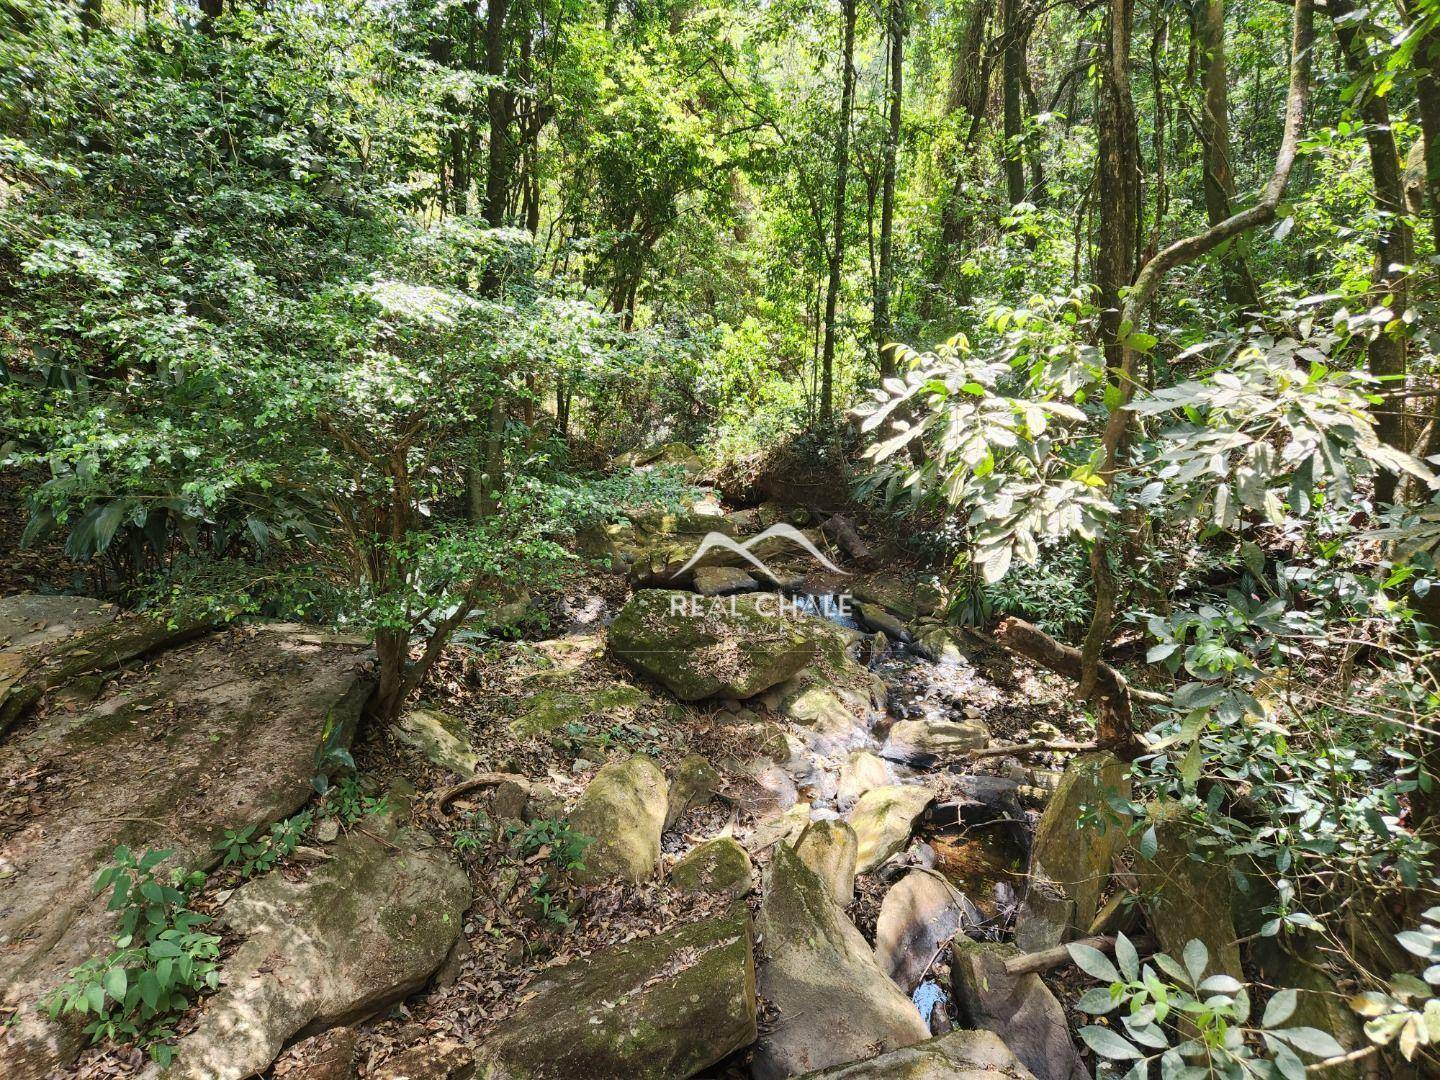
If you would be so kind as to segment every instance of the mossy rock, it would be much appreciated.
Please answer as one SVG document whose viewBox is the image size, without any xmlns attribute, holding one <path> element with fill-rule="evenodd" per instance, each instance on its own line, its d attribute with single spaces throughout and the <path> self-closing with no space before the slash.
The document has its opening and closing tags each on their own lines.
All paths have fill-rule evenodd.
<svg viewBox="0 0 1440 1080">
<path fill-rule="evenodd" d="M 434 764 L 460 776 L 467 776 L 474 772 L 479 762 L 479 757 L 470 741 L 463 721 L 438 710 L 423 708 L 408 712 L 391 730 L 397 740 L 409 746 Z"/>
<path fill-rule="evenodd" d="M 898 784 L 869 790 L 858 800 L 848 817 L 848 822 L 854 830 L 858 841 L 857 872 L 863 874 L 873 871 L 908 844 L 920 816 L 934 799 L 933 792 L 921 785 Z"/>
<path fill-rule="evenodd" d="M 987 1031 L 959 1030 L 930 1040 L 837 1067 L 806 1074 L 798 1080 L 1038 1080 L 998 1037 Z"/>
<path fill-rule="evenodd" d="M 706 599 L 687 592 L 655 589 L 638 591 L 611 624 L 609 637 L 611 653 L 632 667 L 662 683 L 682 702 L 717 696 L 739 699 L 751 698 L 791 677 L 813 659 L 828 633 L 818 620 L 778 614 L 778 599 L 768 594 Z"/>
<path fill-rule="evenodd" d="M 848 905 L 853 899 L 858 853 L 858 840 L 853 828 L 845 822 L 836 820 L 822 820 L 810 822 L 793 845 L 797 856 L 824 884 L 837 904 Z"/>
<path fill-rule="evenodd" d="M 839 1064 L 925 1040 L 930 1032 L 908 997 L 884 974 L 866 940 L 835 901 L 826 885 L 787 844 L 775 846 L 767 891 L 757 921 L 762 953 L 758 977 L 760 994 L 778 1011 L 777 1021 L 759 1038 L 750 1073 L 757 1080 L 774 1080 Z"/>
<path fill-rule="evenodd" d="M 161 1073 L 163 1080 L 238 1080 L 262 1072 L 296 1034 L 362 1019 L 417 991 L 444 962 L 461 930 L 464 913 L 471 903 L 471 889 L 463 869 L 427 833 L 399 826 L 394 813 L 374 814 L 330 848 L 331 858 L 297 883 L 278 870 L 242 885 L 226 904 L 222 920 L 244 941 L 226 962 L 222 989 L 204 1004 L 195 1028 L 177 1044 L 175 1063 Z"/>
<path fill-rule="evenodd" d="M 1017 937 L 1028 951 L 1054 946 L 1071 933 L 1086 931 L 1094 918 L 1115 856 L 1125 842 L 1128 819 L 1117 822 L 1105 799 L 1110 792 L 1127 799 L 1131 790 L 1128 768 L 1112 754 L 1100 752 L 1077 756 L 1069 762 L 1044 810 L 1032 842 L 1030 868 L 1032 887 L 1030 905 L 1037 925 L 1025 928 L 1028 913 L 1022 911 Z"/>
<path fill-rule="evenodd" d="M 604 950 L 543 973 L 528 986 L 526 1002 L 490 1034 L 476 1055 L 480 1080 L 572 1080 L 583 1077 L 624 1077 L 639 1080 L 668 1080 L 695 1075 L 752 1042 L 756 1036 L 756 981 L 750 918 L 742 907 L 723 917 L 710 919 Z"/>
<path fill-rule="evenodd" d="M 732 837 L 719 837 L 697 845 L 672 867 L 669 874 L 671 882 L 684 893 L 713 895 L 744 896 L 753 888 L 753 869 L 749 855 Z"/>
<path fill-rule="evenodd" d="M 646 757 L 637 755 L 620 762 L 613 762 L 602 767 L 591 780 L 569 817 L 571 828 L 594 841 L 584 854 L 585 867 L 575 873 L 578 881 L 593 882 L 618 878 L 637 883 L 653 877 L 660 862 L 661 840 L 667 804 L 668 783 L 658 764 Z"/>
<path fill-rule="evenodd" d="M 722 778 L 706 759 L 698 755 L 689 755 L 681 760 L 674 768 L 669 787 L 664 829 L 669 830 L 690 808 L 702 805 L 709 801 Z"/>
<path fill-rule="evenodd" d="M 1150 816 L 1156 829 L 1157 849 L 1152 860 L 1137 856 L 1133 868 L 1143 905 L 1162 952 L 1180 958 L 1188 941 L 1196 938 L 1205 944 L 1209 954 L 1208 975 L 1221 973 L 1245 981 L 1232 913 L 1234 886 L 1227 862 L 1192 846 L 1191 833 L 1177 803 L 1163 803 L 1152 806 Z"/>
<path fill-rule="evenodd" d="M 600 717 L 611 723 L 617 719 L 633 719 L 636 711 L 652 700 L 643 690 L 625 683 L 614 683 L 593 689 L 575 690 L 556 689 L 539 691 L 526 699 L 521 706 L 524 711 L 509 724 L 511 734 L 522 738 L 542 734 L 582 722 L 589 717 Z"/>
</svg>

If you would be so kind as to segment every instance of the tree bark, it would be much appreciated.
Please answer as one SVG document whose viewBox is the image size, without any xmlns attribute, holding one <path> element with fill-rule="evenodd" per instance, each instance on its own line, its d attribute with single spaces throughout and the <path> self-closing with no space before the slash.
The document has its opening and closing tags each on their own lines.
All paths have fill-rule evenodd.
<svg viewBox="0 0 1440 1080">
<path fill-rule="evenodd" d="M 489 123 L 489 142 L 487 158 L 485 220 L 490 227 L 496 228 L 504 224 L 508 190 L 509 168 L 508 141 L 512 96 L 501 82 L 505 75 L 506 43 L 505 26 L 509 0 L 488 0 L 486 31 L 486 72 L 492 81 L 487 93 L 487 107 Z"/>
<path fill-rule="evenodd" d="M 1135 267 L 1136 229 L 1139 200 L 1138 130 L 1129 72 L 1133 15 L 1132 0 L 1110 0 L 1101 61 L 1098 144 L 1099 230 L 1095 268 L 1101 308 L 1101 340 L 1108 366 L 1118 371 L 1120 364 L 1120 294 L 1133 278 Z"/>
<path fill-rule="evenodd" d="M 1019 9 L 1024 0 L 1002 0 L 1002 30 L 1004 46 L 1002 56 L 1003 124 L 1003 158 L 1008 200 L 1012 207 L 1026 200 L 1026 182 L 1022 147 L 1023 119 L 1021 102 L 1026 40 L 1027 36 L 1022 26 L 1022 14 Z"/>
<path fill-rule="evenodd" d="M 964 245 L 973 216 L 964 208 L 969 150 L 978 135 L 986 108 L 991 64 L 989 52 L 984 47 L 992 0 L 972 0 L 960 39 L 956 45 L 952 66 L 947 106 L 951 113 L 962 112 L 968 121 L 966 136 L 954 158 L 947 164 L 952 177 L 951 187 L 941 205 L 940 236 L 930 277 L 933 284 L 940 285 L 947 282 L 954 254 Z"/>
<path fill-rule="evenodd" d="M 888 377 L 895 373 L 891 306 L 894 271 L 893 246 L 893 226 L 898 152 L 902 126 L 904 45 L 906 15 L 902 0 L 891 0 L 888 7 L 889 71 L 888 127 L 883 159 L 879 248 L 879 264 L 874 305 L 874 336 L 881 375 Z"/>
<path fill-rule="evenodd" d="M 1387 224 L 1378 244 L 1372 280 L 1374 303 L 1388 306 L 1398 321 L 1408 305 L 1407 266 L 1412 258 L 1411 233 L 1405 207 L 1403 172 L 1385 99 L 1373 92 L 1374 67 L 1366 41 L 1359 30 L 1351 0 L 1333 0 L 1327 5 L 1347 67 L 1363 83 L 1356 107 L 1364 122 L 1374 184 L 1374 200 Z M 1402 389 L 1407 365 L 1405 340 L 1397 322 L 1396 329 L 1382 328 L 1370 339 L 1367 348 L 1369 374 L 1383 381 L 1382 390 Z M 1404 397 L 1389 397 L 1376 414 L 1376 434 L 1384 444 L 1408 453 L 1410 449 L 1405 436 Z M 1386 470 L 1376 475 L 1375 493 L 1378 504 L 1392 502 L 1398 478 Z"/>
<path fill-rule="evenodd" d="M 820 415 L 827 419 L 834 410 L 833 373 L 837 331 L 836 321 L 844 258 L 846 193 L 849 164 L 849 138 L 855 86 L 855 71 L 853 61 L 858 0 L 841 0 L 844 23 L 842 51 L 842 88 L 836 145 L 833 208 L 833 237 L 829 257 L 824 322 L 824 334 L 821 361 Z"/>
<path fill-rule="evenodd" d="M 1204 99 L 1201 120 L 1203 164 L 1203 183 L 1208 223 L 1213 227 L 1229 217 L 1235 192 L 1230 139 L 1224 0 L 1203 0 L 1197 13 L 1198 51 L 1203 73 Z M 1222 275 L 1227 298 L 1236 307 L 1251 308 L 1256 304 L 1255 288 L 1242 253 L 1233 248 L 1223 260 Z"/>
</svg>

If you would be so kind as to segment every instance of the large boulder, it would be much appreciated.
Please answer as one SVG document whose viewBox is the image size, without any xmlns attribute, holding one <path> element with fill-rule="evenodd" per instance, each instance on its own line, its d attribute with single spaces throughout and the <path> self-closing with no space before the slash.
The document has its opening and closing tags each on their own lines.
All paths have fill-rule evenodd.
<svg viewBox="0 0 1440 1080">
<path fill-rule="evenodd" d="M 983 921 L 975 907 L 938 872 L 917 867 L 905 874 L 885 893 L 876 923 L 874 952 L 881 967 L 907 995 L 913 993 L 943 945 L 968 925 L 977 925 Z"/>
<path fill-rule="evenodd" d="M 830 819 L 810 822 L 794 844 L 794 850 L 802 862 L 818 876 L 837 904 L 848 905 L 854 898 L 854 887 L 858 850 L 858 842 L 854 831 L 846 822 Z"/>
<path fill-rule="evenodd" d="M 898 721 L 892 725 L 880 754 L 887 759 L 914 765 L 928 765 L 945 756 L 958 756 L 966 751 L 985 748 L 989 742 L 989 730 L 982 721 L 969 719 L 919 719 Z"/>
<path fill-rule="evenodd" d="M 240 886 L 225 905 L 222 921 L 244 941 L 225 964 L 220 991 L 206 1003 L 194 1030 L 177 1044 L 175 1062 L 160 1073 L 164 1080 L 239 1080 L 263 1071 L 295 1034 L 358 1021 L 419 990 L 443 962 L 457 938 L 472 897 L 467 876 L 451 855 L 425 832 L 398 826 L 395 813 L 372 815 L 330 849 L 331 858 L 298 883 L 278 870 Z"/>
<path fill-rule="evenodd" d="M 867 791 L 857 802 L 847 818 L 858 839 L 857 873 L 870 873 L 908 844 L 917 821 L 934 799 L 932 792 L 923 785 L 896 784 Z"/>
<path fill-rule="evenodd" d="M 1131 788 L 1127 766 L 1111 753 L 1101 752 L 1079 755 L 1068 764 L 1044 810 L 1032 842 L 1030 866 L 1030 894 L 1017 924 L 1016 941 L 1024 951 L 1037 951 L 1057 945 L 1074 933 L 1086 931 L 1095 917 L 1114 856 L 1125 842 L 1128 820 L 1118 821 L 1106 798 L 1112 793 L 1127 799 Z"/>
<path fill-rule="evenodd" d="M 779 1012 L 776 1022 L 759 1038 L 751 1071 L 756 1080 L 777 1080 L 918 1042 L 929 1036 L 928 1028 L 909 999 L 883 974 L 863 936 L 844 914 L 827 887 L 787 845 L 775 847 L 768 889 L 761 906 L 757 924 L 761 947 L 759 993 Z"/>
<path fill-rule="evenodd" d="M 669 873 L 670 880 L 681 891 L 688 894 L 743 896 L 753 889 L 753 868 L 749 855 L 732 837 L 722 836 L 701 843 L 691 850 L 672 867 Z"/>
<path fill-rule="evenodd" d="M 541 973 L 526 989 L 526 1001 L 487 1038 L 478 1052 L 478 1076 L 484 1080 L 570 1080 L 581 1077 L 620 1077 L 653 1080 L 690 1077 L 753 1042 L 756 1036 L 756 984 L 750 918 L 742 907 L 729 914 L 616 946 Z"/>
<path fill-rule="evenodd" d="M 653 760 L 638 754 L 620 762 L 609 763 L 598 771 L 587 786 L 569 817 L 571 828 L 594 841 L 584 854 L 584 868 L 575 872 L 578 880 L 592 882 L 618 878 L 637 883 L 653 877 L 659 864 L 661 839 L 667 808 L 668 785 L 663 772 Z"/>
<path fill-rule="evenodd" d="M 955 1002 L 957 1024 L 995 1032 L 1035 1076 L 1056 1080 L 1089 1080 L 1089 1073 L 1072 1040 L 1064 1009 L 1037 973 L 1010 975 L 1005 970 L 1005 959 L 1020 953 L 1013 945 L 975 942 L 961 936 L 955 939 L 951 952 L 952 995 Z"/>
<path fill-rule="evenodd" d="M 1133 868 L 1148 919 L 1161 951 L 1179 959 L 1189 939 L 1202 940 L 1209 952 L 1209 974 L 1223 973 L 1243 981 L 1244 977 L 1233 918 L 1234 886 L 1226 861 L 1191 847 L 1191 831 L 1185 826 L 1179 806 L 1170 802 L 1152 806 L 1151 817 L 1155 824 L 1157 845 L 1152 858 L 1136 857 Z"/>
<path fill-rule="evenodd" d="M 367 645 L 288 627 L 248 626 L 172 649 L 104 690 L 92 702 L 64 708 L 43 706 L 35 720 L 0 742 L 0 786 L 34 775 L 46 776 L 44 792 L 0 842 L 0 938 L 0 1004 L 16 1012 L 0 1049 L 0 1076 L 29 1080 L 68 1062 L 79 1049 L 75 1030 L 41 1020 L 32 1005 L 62 981 L 71 968 L 111 947 L 115 917 L 90 887 L 118 844 L 136 851 L 170 849 L 175 866 L 202 868 L 214 862 L 213 844 L 226 828 L 263 827 L 298 811 L 312 795 L 318 747 L 344 746 L 373 685 L 366 673 Z"/>
<path fill-rule="evenodd" d="M 958 1030 L 940 1037 L 851 1063 L 806 1074 L 803 1080 L 1037 1080 L 1036 1075 L 1026 1068 L 998 1037 L 987 1031 Z"/>
<path fill-rule="evenodd" d="M 687 702 L 714 696 L 742 699 L 752 697 L 789 678 L 807 664 L 830 633 L 825 624 L 816 619 L 784 613 L 777 597 L 767 594 L 725 598 L 701 598 L 692 593 L 655 589 L 637 592 L 610 626 L 610 649 L 615 656 L 665 685 L 677 697 Z"/>
</svg>

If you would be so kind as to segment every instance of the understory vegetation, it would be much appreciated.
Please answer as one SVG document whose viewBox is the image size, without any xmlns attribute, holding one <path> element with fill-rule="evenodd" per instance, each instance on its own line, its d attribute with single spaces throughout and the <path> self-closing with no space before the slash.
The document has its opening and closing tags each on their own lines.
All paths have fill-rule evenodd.
<svg viewBox="0 0 1440 1080">
<path fill-rule="evenodd" d="M 1440 1043 L 1440 572 L 1440 2 L 939 0 L 390 1 L 0 0 L 0 460 L 20 538 L 77 588 L 177 623 L 268 618 L 353 630 L 373 640 L 379 675 L 368 721 L 394 720 L 457 642 L 523 635 L 545 597 L 592 568 L 584 541 L 612 523 L 693 505 L 701 476 L 737 507 L 767 500 L 848 515 L 897 540 L 942 589 L 942 615 L 1069 677 L 1087 720 L 1073 738 L 1128 760 L 1131 784 L 1087 812 L 1154 854 L 1157 832 L 1178 827 L 1244 896 L 1244 937 L 1344 971 L 1380 1069 L 1434 1068 Z M 1114 962 L 1091 949 L 1074 960 L 1101 984 L 1078 1007 L 1106 1019 L 1080 1034 L 1117 1077 L 1298 1076 L 1341 1050 L 1311 1026 L 1293 1026 L 1294 988 L 1210 975 L 1203 955 L 1141 959 L 1122 934 Z M 216 981 L 219 938 L 185 905 L 194 881 L 155 876 L 165 853 L 125 850 L 101 879 L 122 922 L 111 954 L 77 970 L 50 1009 L 84 1015 L 94 1038 L 163 1043 L 166 1020 Z M 548 863 L 532 900 L 558 926 L 570 919 L 550 880 L 582 866 L 588 839 L 547 818 L 508 838 L 521 857 Z M 307 811 L 269 828 L 232 830 L 215 849 L 223 869 L 249 876 L 277 866 L 321 819 Z M 369 810 L 349 776 L 327 796 L 346 826 Z M 355 764 L 342 749 L 318 771 L 346 775 Z"/>
</svg>

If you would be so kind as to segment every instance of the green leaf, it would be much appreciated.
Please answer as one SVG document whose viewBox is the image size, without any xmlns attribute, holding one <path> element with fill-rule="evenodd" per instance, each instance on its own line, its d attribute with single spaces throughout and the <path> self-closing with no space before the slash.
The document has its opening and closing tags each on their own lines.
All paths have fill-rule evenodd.
<svg viewBox="0 0 1440 1080">
<path fill-rule="evenodd" d="M 1209 959 L 1208 950 L 1204 943 L 1198 939 L 1190 939 L 1185 946 L 1183 952 L 1183 959 L 1192 983 L 1200 983 Z"/>
<path fill-rule="evenodd" d="M 1271 1031 L 1274 1036 L 1284 1039 L 1300 1050 L 1321 1058 L 1327 1058 L 1343 1055 L 1345 1050 L 1332 1035 L 1317 1028 L 1301 1026 L 1293 1028 Z"/>
<path fill-rule="evenodd" d="M 1121 972 L 1127 981 L 1135 981 L 1139 976 L 1139 961 L 1138 954 L 1134 946 L 1123 933 L 1117 933 L 1115 944 L 1115 958 Z"/>
<path fill-rule="evenodd" d="M 1103 953 L 1091 946 L 1075 943 L 1067 945 L 1067 949 L 1073 961 L 1085 972 L 1100 981 L 1110 983 L 1122 981 L 1120 974 L 1110 960 Z"/>
<path fill-rule="evenodd" d="M 115 1002 L 123 1002 L 128 988 L 128 979 L 126 970 L 122 966 L 116 965 L 109 968 L 105 973 L 103 981 L 104 989 Z"/>
<path fill-rule="evenodd" d="M 1142 1053 L 1112 1029 L 1092 1025 L 1080 1029 L 1079 1034 L 1088 1046 L 1098 1055 L 1113 1060 L 1128 1060 L 1145 1057 Z"/>
<path fill-rule="evenodd" d="M 1266 1006 L 1262 1019 L 1262 1026 L 1268 1028 L 1276 1027 L 1289 1019 L 1293 1014 L 1296 1008 L 1298 995 L 1296 990 L 1292 988 L 1287 988 L 1279 991 L 1271 997 Z"/>
</svg>

